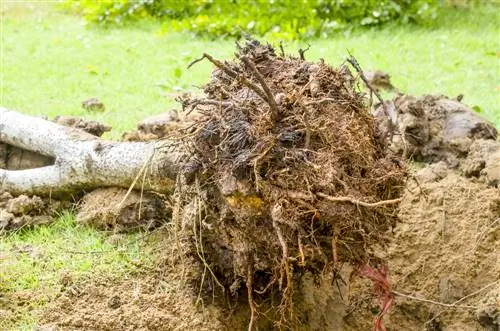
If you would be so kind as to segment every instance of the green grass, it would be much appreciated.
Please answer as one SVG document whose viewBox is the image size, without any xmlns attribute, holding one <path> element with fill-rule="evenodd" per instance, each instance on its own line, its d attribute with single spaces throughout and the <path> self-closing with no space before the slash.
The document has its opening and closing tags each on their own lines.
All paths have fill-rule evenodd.
<svg viewBox="0 0 500 331">
<path fill-rule="evenodd" d="M 161 24 L 152 22 L 123 29 L 103 29 L 86 26 L 82 19 L 58 13 L 51 7 L 39 3 L 31 9 L 24 4 L 4 0 L 0 2 L 1 7 L 0 74 L 0 105 L 30 114 L 54 116 L 62 114 L 84 116 L 112 125 L 115 131 L 107 136 L 116 139 L 123 131 L 134 128 L 137 122 L 145 116 L 162 112 L 177 106 L 172 98 L 165 98 L 164 94 L 182 90 L 194 90 L 208 80 L 212 69 L 208 63 L 202 62 L 187 71 L 187 64 L 205 51 L 221 59 L 231 57 L 234 50 L 233 40 L 213 41 L 194 39 L 188 34 L 166 33 Z M 311 60 L 322 58 L 334 65 L 340 64 L 350 49 L 365 69 L 380 69 L 391 73 L 394 85 L 403 91 L 418 95 L 428 93 L 455 96 L 461 93 L 465 95 L 464 102 L 472 106 L 478 106 L 483 115 L 500 126 L 500 34 L 498 8 L 486 6 L 468 10 L 443 12 L 440 20 L 428 27 L 388 26 L 384 29 L 339 34 L 328 39 L 311 41 L 311 50 L 305 55 Z M 60 291 L 60 273 L 70 273 L 74 279 L 84 279 L 96 274 L 122 276 L 135 270 L 137 264 L 148 265 L 152 263 L 151 257 L 136 244 L 122 246 L 119 250 L 107 242 L 108 234 L 78 226 L 70 215 L 62 215 L 51 225 L 0 236 L 0 309 L 2 309 L 2 293 L 13 294 L 25 291 L 35 293 L 31 304 L 21 309 L 15 326 L 2 326 L 0 317 L 0 329 L 30 329 L 36 322 L 36 316 L 30 313 L 43 305 Z M 81 107 L 81 101 L 96 96 L 106 104 L 105 113 L 87 114 Z M 288 42 L 287 50 L 295 53 L 304 43 Z M 72 252 L 105 251 L 101 254 L 81 254 Z M 124 240 L 138 238 L 137 234 L 129 236 Z"/>
<path fill-rule="evenodd" d="M 91 228 L 78 226 L 70 213 L 65 213 L 56 219 L 52 224 L 31 229 L 22 229 L 18 231 L 1 235 L 0 240 L 0 310 L 12 310 L 10 318 L 0 319 L 0 329 L 4 330 L 16 327 L 21 329 L 35 323 L 37 318 L 30 313 L 44 305 L 59 294 L 63 286 L 61 279 L 64 275 L 69 276 L 73 285 L 78 284 L 91 277 L 111 275 L 118 278 L 138 270 L 153 266 L 152 257 L 149 250 L 141 248 L 140 234 L 121 235 L 113 242 L 109 242 L 109 234 L 95 230 Z M 13 301 L 10 296 L 17 298 Z M 24 304 L 16 308 L 19 303 Z"/>
<path fill-rule="evenodd" d="M 194 39 L 189 34 L 167 33 L 160 23 L 148 22 L 140 26 L 119 29 L 104 29 L 96 27 L 87 27 L 82 19 L 51 12 L 34 15 L 8 15 L 15 10 L 7 8 L 3 16 L 2 61 L 2 82 L 0 92 L 0 105 L 31 114 L 45 114 L 51 116 L 67 114 L 91 117 L 113 126 L 115 133 L 110 137 L 119 137 L 121 132 L 132 128 L 145 116 L 162 112 L 177 106 L 172 98 L 165 98 L 163 94 L 178 90 L 194 90 L 208 80 L 211 70 L 209 63 L 200 63 L 189 70 L 185 69 L 188 63 L 205 51 L 219 58 L 230 58 L 234 49 L 232 40 L 213 41 Z M 393 78 L 394 85 L 403 91 L 417 95 L 430 93 L 454 96 L 464 93 L 464 103 L 481 108 L 484 116 L 500 126 L 500 32 L 498 10 L 492 7 L 481 7 L 470 11 L 451 11 L 443 14 L 440 21 L 428 28 L 389 26 L 380 30 L 346 33 L 311 42 L 312 46 L 306 57 L 311 60 L 322 58 L 334 65 L 340 64 L 347 55 L 346 49 L 351 50 L 365 69 L 379 69 L 389 72 Z M 103 101 L 107 109 L 105 113 L 89 115 L 81 108 L 81 102 L 91 97 L 97 97 Z M 302 45 L 289 41 L 287 50 L 294 52 Z"/>
</svg>

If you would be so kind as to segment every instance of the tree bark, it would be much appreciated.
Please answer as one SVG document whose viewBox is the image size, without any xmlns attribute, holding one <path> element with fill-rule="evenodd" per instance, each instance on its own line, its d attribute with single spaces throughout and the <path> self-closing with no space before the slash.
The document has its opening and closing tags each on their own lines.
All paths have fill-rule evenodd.
<svg viewBox="0 0 500 331">
<path fill-rule="evenodd" d="M 54 164 L 45 167 L 23 170 L 8 170 L 0 169 L 0 192 L 8 191 L 14 194 L 30 194 L 45 195 L 74 193 L 75 191 L 93 189 L 97 187 L 115 186 L 127 188 L 133 185 L 137 188 L 162 192 L 172 191 L 177 174 L 189 163 L 188 154 L 179 142 L 168 140 L 149 142 L 125 142 L 107 141 L 91 135 L 81 130 L 67 127 L 39 118 L 32 117 L 0 107 L 0 142 L 55 158 Z"/>
</svg>

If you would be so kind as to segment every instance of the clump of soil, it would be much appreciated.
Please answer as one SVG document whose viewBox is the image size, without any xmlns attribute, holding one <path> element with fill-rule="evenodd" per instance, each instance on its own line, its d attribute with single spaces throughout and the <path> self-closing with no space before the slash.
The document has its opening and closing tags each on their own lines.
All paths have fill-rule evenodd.
<svg viewBox="0 0 500 331">
<path fill-rule="evenodd" d="M 495 140 L 485 140 L 481 139 L 473 142 L 470 146 L 467 158 L 460 162 L 460 168 L 463 174 L 467 177 L 474 177 L 485 181 L 489 186 L 498 187 L 500 184 L 500 143 Z"/>
<path fill-rule="evenodd" d="M 3 230 L 13 230 L 28 226 L 45 224 L 50 223 L 59 211 L 69 207 L 70 204 L 66 202 L 55 200 L 44 200 L 37 196 L 20 195 L 14 198 L 10 193 L 6 192 L 0 195 L 0 232 Z"/>
<path fill-rule="evenodd" d="M 442 96 L 427 95 L 420 97 L 416 97 L 408 95 L 397 95 L 393 101 L 387 103 L 386 107 L 394 108 L 397 116 L 397 127 L 400 134 L 394 136 L 392 148 L 405 156 L 415 160 L 429 163 L 441 161 L 446 161 L 449 166 L 456 168 L 459 164 L 459 159 L 467 156 L 473 142 L 478 139 L 496 140 L 497 132 L 493 125 L 487 122 L 465 105 L 457 100 Z"/>
<path fill-rule="evenodd" d="M 369 264 L 375 261 L 370 247 L 384 241 L 383 233 L 395 222 L 395 212 L 405 175 L 405 168 L 398 158 L 386 149 L 362 94 L 356 90 L 356 82 L 346 66 L 335 69 L 324 63 L 313 63 L 277 55 L 271 46 L 252 41 L 239 48 L 236 61 L 222 63 L 207 54 L 203 55 L 217 67 L 205 88 L 206 98 L 187 100 L 183 103 L 188 111 L 194 109 L 201 114 L 196 131 L 186 139 L 203 169 L 196 184 L 178 199 L 185 211 L 183 223 L 176 226 L 191 231 L 191 240 L 197 253 L 211 268 L 213 286 L 247 299 L 251 310 L 250 329 L 258 313 L 256 303 L 268 302 L 282 312 L 281 324 L 293 325 L 295 321 L 291 315 L 294 289 L 302 274 L 310 272 L 314 277 L 336 268 L 342 263 Z"/>
<path fill-rule="evenodd" d="M 132 191 L 128 193 L 126 189 L 116 188 L 104 188 L 97 189 L 87 194 L 81 199 L 76 218 L 76 221 L 82 224 L 89 225 L 102 230 L 113 230 L 118 232 L 135 230 L 140 229 L 152 229 L 164 223 L 171 218 L 171 210 L 164 200 L 164 198 L 152 193 Z"/>
<path fill-rule="evenodd" d="M 104 103 L 99 100 L 99 99 L 94 97 L 86 100 L 82 102 L 82 108 L 90 112 L 101 112 L 105 111 L 105 107 Z"/>
<path fill-rule="evenodd" d="M 368 71 L 364 72 L 364 74 L 368 82 L 369 86 L 372 90 L 377 91 L 377 92 L 383 90 L 393 91 L 395 89 L 390 80 L 390 75 L 387 73 L 383 71 L 379 70 L 375 70 L 373 71 Z"/>
<path fill-rule="evenodd" d="M 179 124 L 179 117 L 176 110 L 172 110 L 160 114 L 148 117 L 141 121 L 137 126 L 137 130 L 124 133 L 122 136 L 122 141 L 148 141 L 157 140 L 165 137 L 178 128 Z"/>
<path fill-rule="evenodd" d="M 109 126 L 96 121 L 84 119 L 79 117 L 71 116 L 57 116 L 54 120 L 55 123 L 62 125 L 82 130 L 94 136 L 101 137 L 105 132 L 109 132 L 112 128 Z"/>
</svg>

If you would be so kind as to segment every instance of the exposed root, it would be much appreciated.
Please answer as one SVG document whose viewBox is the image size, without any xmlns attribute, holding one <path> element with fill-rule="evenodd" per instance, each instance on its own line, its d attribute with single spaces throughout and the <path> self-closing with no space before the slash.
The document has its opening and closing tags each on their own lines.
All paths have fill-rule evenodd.
<svg viewBox="0 0 500 331">
<path fill-rule="evenodd" d="M 397 204 L 401 202 L 402 198 L 398 198 L 394 199 L 381 201 L 373 203 L 369 203 L 352 198 L 348 197 L 336 197 L 330 196 L 320 192 L 319 191 L 316 195 L 325 199 L 332 202 L 349 202 L 355 205 L 358 205 L 370 208 L 373 207 L 377 207 L 385 205 Z"/>
<path fill-rule="evenodd" d="M 380 296 L 381 300 L 382 300 L 381 309 L 375 321 L 374 331 L 385 331 L 386 329 L 383 325 L 383 317 L 388 311 L 393 302 L 394 296 L 391 286 L 387 278 L 387 267 L 383 266 L 379 269 L 373 268 L 365 264 L 360 270 L 361 275 L 368 278 L 373 281 L 374 293 Z"/>
<path fill-rule="evenodd" d="M 255 303 L 253 297 L 253 276 L 254 272 L 253 267 L 253 262 L 254 264 L 253 258 L 249 257 L 247 270 L 248 268 L 247 274 L 246 285 L 248 297 L 248 302 L 250 309 L 250 319 L 248 325 L 248 331 L 252 331 L 256 317 L 257 309 L 256 311 Z"/>
<path fill-rule="evenodd" d="M 261 85 L 267 97 L 267 102 L 268 102 L 271 109 L 271 121 L 275 121 L 276 120 L 277 112 L 278 112 L 276 102 L 272 93 L 269 87 L 262 76 L 259 72 L 254 63 L 246 56 L 243 56 L 239 58 L 248 66 L 249 66 L 255 76 Z"/>
</svg>

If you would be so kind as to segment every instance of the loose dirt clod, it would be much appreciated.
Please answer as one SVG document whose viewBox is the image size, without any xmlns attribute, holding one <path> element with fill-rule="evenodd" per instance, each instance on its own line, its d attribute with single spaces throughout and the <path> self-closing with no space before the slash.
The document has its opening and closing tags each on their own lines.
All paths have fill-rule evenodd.
<svg viewBox="0 0 500 331">
<path fill-rule="evenodd" d="M 189 125 L 189 122 L 192 122 L 193 118 L 192 114 L 186 118 L 180 118 L 178 113 L 174 108 L 173 110 L 148 117 L 138 123 L 137 130 L 124 133 L 122 136 L 122 141 L 149 141 L 161 139 L 165 137 L 170 136 L 175 132 L 179 130 L 180 127 Z"/>
<path fill-rule="evenodd" d="M 79 210 L 76 218 L 77 222 L 105 230 L 113 229 L 118 232 L 140 229 L 150 229 L 154 228 L 170 219 L 170 211 L 165 204 L 164 200 L 160 197 L 151 193 L 144 193 L 133 191 L 127 194 L 127 190 L 118 188 L 104 188 L 95 190 L 85 195 L 80 202 Z"/>
<path fill-rule="evenodd" d="M 491 140 L 496 140 L 497 132 L 493 125 L 487 122 L 465 105 L 458 101 L 444 96 L 437 96 L 427 95 L 420 97 L 416 97 L 408 95 L 397 95 L 389 105 L 394 107 L 397 115 L 396 121 L 400 134 L 394 137 L 392 148 L 405 157 L 409 157 L 417 161 L 430 162 L 446 161 L 450 167 L 457 167 L 459 163 L 458 159 L 467 156 L 473 141 L 478 139 Z"/>
<path fill-rule="evenodd" d="M 82 102 L 82 108 L 90 112 L 103 112 L 105 109 L 103 102 L 96 98 L 91 98 Z"/>
<path fill-rule="evenodd" d="M 390 80 L 390 76 L 388 73 L 378 70 L 374 70 L 376 71 L 368 71 L 364 72 L 365 75 L 370 85 L 370 87 L 376 91 L 385 90 L 391 91 L 394 90 L 394 86 L 392 84 Z"/>
<path fill-rule="evenodd" d="M 9 193 L 5 192 L 0 197 L 0 232 L 3 230 L 13 230 L 28 226 L 45 224 L 50 223 L 59 211 L 69 207 L 69 203 L 51 199 L 45 200 L 37 196 L 30 197 L 25 195 L 14 197 Z"/>
<path fill-rule="evenodd" d="M 195 110 L 202 115 L 193 134 L 186 131 L 187 143 L 203 168 L 196 185 L 184 191 L 179 200 L 191 218 L 185 218 L 179 228 L 190 229 L 195 252 L 211 269 L 205 283 L 229 291 L 234 297 L 247 297 L 251 313 L 249 329 L 261 313 L 257 307 L 265 302 L 281 311 L 280 325 L 294 325 L 296 321 L 293 315 L 293 293 L 301 274 L 308 272 L 315 276 L 337 269 L 343 262 L 357 265 L 375 263 L 370 248 L 376 243 L 384 243 L 383 234 L 394 222 L 395 211 L 405 175 L 405 168 L 399 158 L 386 150 L 363 95 L 355 89 L 355 80 L 346 65 L 336 70 L 322 62 L 316 63 L 277 56 L 272 47 L 252 40 L 238 50 L 235 62 L 221 62 L 208 55 L 203 56 L 216 66 L 211 80 L 205 87 L 206 98 L 187 100 L 183 104 L 187 111 Z"/>
<path fill-rule="evenodd" d="M 53 120 L 58 124 L 79 129 L 98 137 L 101 137 L 105 132 L 109 132 L 112 128 L 110 126 L 100 123 L 96 121 L 84 119 L 79 117 L 71 116 L 58 116 Z"/>
</svg>

